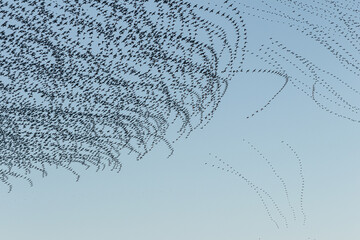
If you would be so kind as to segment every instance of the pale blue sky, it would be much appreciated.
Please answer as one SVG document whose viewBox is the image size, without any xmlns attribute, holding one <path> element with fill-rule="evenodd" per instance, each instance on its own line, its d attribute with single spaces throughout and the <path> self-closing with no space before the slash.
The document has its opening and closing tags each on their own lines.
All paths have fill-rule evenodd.
<svg viewBox="0 0 360 240">
<path fill-rule="evenodd" d="M 186 139 L 181 139 L 174 144 L 175 152 L 169 159 L 167 146 L 159 145 L 139 162 L 124 155 L 122 172 L 118 173 L 107 171 L 96 173 L 94 168 L 83 171 L 79 182 L 75 182 L 75 177 L 65 171 L 50 169 L 47 178 L 34 174 L 33 179 L 35 186 L 31 189 L 23 181 L 15 182 L 14 190 L 8 195 L 6 187 L 0 188 L 0 225 L 2 239 L 12 240 L 27 239 L 76 240 L 81 239 L 172 240 L 197 239 L 216 240 L 220 239 L 233 240 L 243 239 L 250 240 L 324 240 L 355 239 L 359 236 L 360 216 L 360 174 L 359 149 L 360 124 L 337 117 L 319 108 L 308 96 L 289 84 L 267 108 L 250 119 L 245 118 L 263 106 L 282 85 L 284 80 L 274 75 L 258 74 L 238 74 L 233 79 L 212 121 L 203 129 L 198 129 Z M 248 15 L 245 19 L 248 30 L 249 50 L 256 52 L 262 44 L 270 44 L 269 36 L 282 42 L 320 66 L 331 71 L 343 79 L 352 79 L 356 76 L 343 69 L 336 59 L 312 39 L 286 26 L 262 21 Z M 269 199 L 265 197 L 272 216 L 279 223 L 279 230 L 270 219 L 258 195 L 241 178 L 205 165 L 217 163 L 214 154 L 220 157 L 269 193 L 287 220 L 288 228 Z M 243 139 L 250 141 L 265 155 L 286 183 L 289 197 L 296 215 L 296 222 L 286 199 L 283 186 L 266 163 Z M 285 146 L 282 140 L 290 144 L 301 157 L 305 182 L 303 201 L 303 208 L 306 214 L 306 224 L 303 225 L 300 201 L 301 180 L 297 160 Z M 249 57 L 245 68 L 271 68 L 260 61 Z M 311 81 L 286 64 L 280 61 L 286 71 L 304 82 Z M 334 83 L 333 87 L 342 92 L 342 86 Z M 359 99 L 355 97 L 350 102 L 357 103 Z"/>
</svg>

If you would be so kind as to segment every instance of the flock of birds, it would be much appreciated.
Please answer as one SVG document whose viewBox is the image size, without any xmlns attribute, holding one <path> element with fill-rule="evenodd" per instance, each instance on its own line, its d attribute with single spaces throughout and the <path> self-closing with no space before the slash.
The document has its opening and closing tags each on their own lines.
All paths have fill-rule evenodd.
<svg viewBox="0 0 360 240">
<path fill-rule="evenodd" d="M 290 84 L 308 96 L 320 108 L 336 116 L 358 123 L 360 107 L 355 104 L 360 95 L 358 80 L 360 76 L 360 2 L 356 0 L 343 1 L 323 0 L 298 1 L 294 0 L 224 1 L 220 4 L 210 3 L 201 5 L 185 0 L 75 0 L 38 0 L 5 0 L 0 2 L 0 180 L 11 191 L 13 178 L 24 179 L 32 186 L 31 173 L 35 171 L 47 176 L 47 167 L 54 166 L 67 170 L 74 174 L 77 180 L 81 177 L 74 166 L 95 167 L 96 171 L 106 169 L 120 171 L 122 167 L 121 155 L 134 156 L 139 160 L 161 142 L 169 148 L 169 157 L 174 150 L 172 144 L 182 137 L 187 137 L 194 130 L 206 126 L 212 118 L 222 99 L 232 79 L 242 73 L 256 73 L 273 74 L 284 79 L 284 83 L 268 102 L 246 118 L 251 118 L 268 107 L 279 94 Z M 247 18 L 253 18 L 270 23 L 278 24 L 299 33 L 325 51 L 350 77 L 344 79 L 331 68 L 324 67 L 293 48 L 284 40 L 269 38 L 256 50 L 248 48 Z M 270 192 L 259 186 L 243 174 L 215 155 L 216 161 L 211 166 L 238 176 L 257 194 L 270 220 L 280 229 L 279 217 L 287 228 L 290 220 Z M 253 144 L 244 140 L 255 153 L 263 160 L 282 187 L 294 222 L 299 218 L 292 203 L 287 183 L 269 159 Z M 307 219 L 303 203 L 305 183 L 301 158 L 289 144 L 283 142 L 284 146 L 291 152 L 298 163 L 300 182 L 299 204 L 303 225 Z M 247 58 L 253 56 L 266 65 L 260 67 L 244 68 Z"/>
<path fill-rule="evenodd" d="M 282 189 L 284 194 L 290 215 L 294 222 L 298 221 L 301 218 L 302 225 L 306 225 L 307 216 L 304 207 L 304 198 L 305 180 L 303 170 L 303 162 L 300 156 L 290 144 L 283 141 L 281 143 L 285 149 L 291 153 L 293 159 L 287 159 L 287 161 L 291 161 L 297 164 L 299 192 L 291 195 L 288 186 L 288 182 L 281 172 L 277 169 L 269 158 L 252 143 L 244 139 L 243 142 L 247 144 L 251 150 L 255 152 L 260 160 L 264 161 L 270 174 L 275 178 Z M 277 218 L 280 218 L 286 228 L 288 228 L 290 224 L 286 213 L 286 209 L 284 210 L 269 189 L 264 189 L 267 187 L 261 186 L 245 174 L 247 169 L 238 170 L 226 161 L 216 155 L 209 153 L 209 155 L 214 159 L 210 162 L 205 162 L 206 165 L 232 175 L 238 177 L 243 181 L 255 192 L 264 208 L 271 222 L 279 229 L 281 225 Z M 297 195 L 299 211 L 296 211 L 293 203 L 294 195 Z M 296 212 L 300 212 L 301 217 L 300 218 Z M 256 161 L 253 158 L 252 161 Z"/>
<path fill-rule="evenodd" d="M 321 62 L 315 63 L 315 61 L 305 54 L 313 49 L 305 51 L 299 46 L 298 50 L 293 47 L 284 39 L 279 40 L 272 37 L 257 50 L 247 50 L 248 56 L 254 56 L 274 70 L 286 74 L 288 82 L 312 99 L 319 108 L 333 115 L 356 123 L 360 122 L 359 113 L 360 107 L 358 103 L 360 95 L 360 86 L 358 80 L 360 76 L 360 38 L 359 34 L 360 24 L 360 19 L 359 15 L 360 5 L 359 1 L 341 1 L 319 0 L 302 1 L 284 0 L 277 0 L 270 3 L 263 0 L 258 2 L 257 6 L 241 1 L 237 4 L 243 15 L 260 20 L 286 27 L 290 31 L 297 32 L 307 39 L 313 42 L 314 47 L 327 52 L 326 58 L 333 60 L 332 67 Z M 341 68 L 341 73 L 336 72 Z M 341 76 L 345 73 L 346 77 Z"/>
<path fill-rule="evenodd" d="M 308 96 L 320 108 L 336 116 L 358 123 L 360 107 L 354 103 L 360 94 L 359 85 L 356 80 L 360 77 L 360 16 L 360 2 L 353 0 L 347 2 L 324 0 L 297 1 L 293 0 L 255 1 L 224 1 L 220 4 L 195 4 L 185 0 L 109 0 L 105 1 L 95 0 L 60 1 L 42 0 L 0 1 L 0 181 L 12 191 L 12 178 L 24 179 L 32 186 L 31 173 L 35 171 L 47 176 L 47 167 L 54 166 L 70 171 L 79 179 L 76 166 L 95 167 L 97 171 L 107 169 L 120 171 L 122 167 L 121 159 L 130 155 L 139 160 L 161 142 L 169 148 L 169 157 L 174 150 L 172 145 L 175 141 L 208 124 L 219 105 L 232 79 L 242 73 L 250 74 L 255 73 L 273 74 L 284 79 L 284 83 L 268 102 L 247 117 L 252 117 L 269 107 L 275 98 L 290 84 Z M 286 41 L 273 38 L 267 39 L 257 50 L 249 49 L 246 18 L 256 18 L 260 20 L 281 25 L 302 35 L 322 49 L 351 76 L 345 79 L 291 47 Z M 289 226 L 289 217 L 269 191 L 262 187 L 215 155 L 216 162 L 210 165 L 240 178 L 256 193 L 270 220 L 277 228 Z M 293 220 L 299 219 L 286 181 L 265 155 L 250 142 L 245 141 L 249 146 L 267 165 L 282 188 Z M 300 184 L 299 208 L 303 225 L 307 218 L 303 203 L 305 183 L 301 158 L 289 144 L 283 142 L 284 146 L 292 153 L 298 164 Z M 246 59 L 253 56 L 265 65 L 252 68 L 245 68 Z"/>
<path fill-rule="evenodd" d="M 79 179 L 79 175 L 73 166 L 82 165 L 87 168 L 94 166 L 99 170 L 108 167 L 112 170 L 121 170 L 120 154 L 135 154 L 139 160 L 156 145 L 161 142 L 167 145 L 171 154 L 173 150 L 172 143 L 183 136 L 188 136 L 194 129 L 205 126 L 211 119 L 228 85 L 244 60 L 246 37 L 243 21 L 239 14 L 228 3 L 220 10 L 191 4 L 183 0 L 169 1 L 165 0 L 147 1 L 91 1 L 87 0 L 73 1 L 1 1 L 0 6 L 0 144 L 0 180 L 12 190 L 11 177 L 22 178 L 32 184 L 29 174 L 34 170 L 46 175 L 47 166 L 56 166 L 70 171 Z M 170 134 L 171 127 L 176 128 L 176 137 Z"/>
</svg>

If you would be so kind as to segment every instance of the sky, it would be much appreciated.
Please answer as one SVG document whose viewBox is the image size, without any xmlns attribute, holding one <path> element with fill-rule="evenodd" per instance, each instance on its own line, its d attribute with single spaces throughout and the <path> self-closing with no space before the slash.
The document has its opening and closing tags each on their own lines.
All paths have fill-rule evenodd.
<svg viewBox="0 0 360 240">
<path fill-rule="evenodd" d="M 324 240 L 355 239 L 359 236 L 360 216 L 360 172 L 359 123 L 333 114 L 339 113 L 357 120 L 357 114 L 331 103 L 340 99 L 326 91 L 327 84 L 354 105 L 359 102 L 359 97 L 334 78 L 316 69 L 318 83 L 325 79 L 326 83 L 318 87 L 318 93 L 328 96 L 327 100 L 319 95 L 318 102 L 308 95 L 312 90 L 302 88 L 303 84 L 313 87 L 314 81 L 307 71 L 305 75 L 291 63 L 305 69 L 292 54 L 277 47 L 274 41 L 278 41 L 325 71 L 329 71 L 356 89 L 360 87 L 356 70 L 352 71 L 343 66 L 341 61 L 314 38 L 300 30 L 289 26 L 290 20 L 245 8 L 246 4 L 255 8 L 293 13 L 279 1 L 270 8 L 259 1 L 244 1 L 235 2 L 242 12 L 247 31 L 248 50 L 243 69 L 274 69 L 278 63 L 278 71 L 285 71 L 292 79 L 266 108 L 248 119 L 255 111 L 261 109 L 284 84 L 285 79 L 274 74 L 258 73 L 236 73 L 211 121 L 202 129 L 198 129 L 173 144 L 175 152 L 168 158 L 169 150 L 165 144 L 159 144 L 140 161 L 124 153 L 122 170 L 118 173 L 107 170 L 98 172 L 93 168 L 82 170 L 79 182 L 70 173 L 52 168 L 48 169 L 48 176 L 44 178 L 36 172 L 32 177 L 35 186 L 29 187 L 25 181 L 15 181 L 13 191 L 9 194 L 5 185 L 0 188 L 0 227 L 3 239 L 11 240 L 26 239 L 74 240 L 79 239 L 176 240 L 180 239 L 233 240 L 241 239 L 252 240 Z M 340 42 L 352 54 L 353 49 L 341 36 L 329 28 L 327 38 Z M 322 26 L 331 27 L 326 21 L 322 22 L 312 15 L 308 16 L 302 10 L 303 17 Z M 324 5 L 309 0 L 301 2 L 311 5 L 320 13 Z M 263 61 L 273 57 L 278 61 L 272 65 Z M 286 21 L 282 25 L 268 19 Z M 222 5 L 221 1 L 213 1 L 211 5 Z M 263 59 L 255 58 L 254 55 L 262 55 Z M 328 111 L 320 106 L 329 107 Z M 229 24 L 225 21 L 217 24 Z M 234 169 L 236 174 L 230 172 Z"/>
</svg>

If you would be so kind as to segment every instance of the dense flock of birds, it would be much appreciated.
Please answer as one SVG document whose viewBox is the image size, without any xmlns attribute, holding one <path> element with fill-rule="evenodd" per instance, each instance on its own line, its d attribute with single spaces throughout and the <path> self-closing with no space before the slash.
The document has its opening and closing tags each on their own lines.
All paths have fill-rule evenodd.
<svg viewBox="0 0 360 240">
<path fill-rule="evenodd" d="M 170 156 L 174 150 L 172 144 L 181 138 L 186 138 L 196 129 L 205 127 L 212 118 L 233 78 L 254 73 L 270 74 L 284 79 L 283 84 L 263 106 L 246 117 L 251 118 L 271 105 L 289 84 L 304 93 L 321 109 L 333 115 L 360 124 L 360 106 L 356 104 L 360 98 L 360 5 L 360 1 L 318 0 L 301 1 L 289 0 L 259 1 L 247 0 L 196 4 L 187 0 L 5 0 L 0 2 L 0 181 L 12 191 L 12 179 L 24 179 L 32 186 L 31 174 L 36 171 L 46 177 L 49 166 L 66 169 L 79 179 L 78 167 L 93 168 L 97 171 L 106 169 L 120 171 L 123 164 L 120 160 L 134 156 L 138 161 L 159 144 L 166 144 Z M 206 164 L 238 177 L 252 189 L 259 199 L 270 221 L 278 228 L 290 226 L 290 218 L 305 225 L 307 220 L 304 204 L 305 181 L 302 160 L 292 146 L 282 141 L 284 148 L 290 151 L 297 164 L 300 190 L 295 208 L 293 196 L 286 180 L 268 157 L 249 141 L 243 140 L 266 166 L 282 188 L 289 211 L 285 211 L 273 195 L 271 190 L 257 184 L 243 173 L 246 169 L 238 170 L 217 156 L 211 155 L 213 162 Z M 337 65 L 329 66 L 306 55 L 306 51 L 294 47 L 287 40 L 273 36 L 261 40 L 262 44 L 255 49 L 249 47 L 249 31 L 246 22 L 249 18 L 281 26 L 302 36 L 324 52 Z M 245 67 L 246 60 L 252 56 L 264 65 Z M 335 73 L 334 66 L 339 66 L 342 70 Z"/>
<path fill-rule="evenodd" d="M 245 52 L 246 34 L 241 16 L 228 3 L 220 10 L 209 6 L 203 7 L 180 0 L 172 1 L 163 0 L 149 1 L 95 1 L 91 0 L 69 1 L 23 1 L 1 1 L 0 6 L 0 109 L 0 180 L 11 188 L 10 177 L 23 178 L 33 185 L 28 173 L 34 170 L 46 175 L 46 167 L 55 166 L 69 170 L 79 178 L 79 173 L 73 168 L 77 163 L 86 167 L 95 166 L 97 170 L 109 167 L 113 170 L 121 170 L 120 154 L 135 154 L 139 160 L 160 142 L 167 144 L 170 154 L 173 150 L 171 144 L 182 136 L 188 136 L 194 129 L 205 126 L 212 117 L 230 81 L 241 66 Z M 167 133 L 175 127 L 176 135 Z"/>
<path fill-rule="evenodd" d="M 172 144 L 182 137 L 186 137 L 197 128 L 203 128 L 210 121 L 219 105 L 231 79 L 242 73 L 258 73 L 273 74 L 284 79 L 284 84 L 265 105 L 246 118 L 251 118 L 268 107 L 279 94 L 290 84 L 309 96 L 320 108 L 332 114 L 359 123 L 358 114 L 360 108 L 353 99 L 360 96 L 356 81 L 360 75 L 359 55 L 360 3 L 354 0 L 347 1 L 311 0 L 306 2 L 289 0 L 261 1 L 224 1 L 220 3 L 197 4 L 184 0 L 125 0 L 121 1 L 81 0 L 36 1 L 32 0 L 0 1 L 0 181 L 12 189 L 11 178 L 23 178 L 31 184 L 30 173 L 35 170 L 45 176 L 47 167 L 54 166 L 68 170 L 80 178 L 75 166 L 94 167 L 98 170 L 109 169 L 118 171 L 122 169 L 121 154 L 135 156 L 139 160 L 161 142 L 169 148 L 169 157 L 174 150 Z M 268 39 L 256 50 L 248 48 L 247 18 L 256 18 L 262 21 L 281 25 L 300 33 L 326 51 L 352 77 L 344 79 L 332 70 L 316 63 L 281 40 L 273 38 Z M 287 220 L 268 193 L 239 175 L 258 192 L 271 219 L 277 226 L 264 199 L 268 197 L 287 225 Z M 244 64 L 251 55 L 263 62 L 264 66 L 245 68 Z M 287 195 L 288 189 L 280 175 L 276 175 Z M 271 168 L 272 163 L 259 153 Z M 304 223 L 306 216 L 303 207 Z"/>
</svg>

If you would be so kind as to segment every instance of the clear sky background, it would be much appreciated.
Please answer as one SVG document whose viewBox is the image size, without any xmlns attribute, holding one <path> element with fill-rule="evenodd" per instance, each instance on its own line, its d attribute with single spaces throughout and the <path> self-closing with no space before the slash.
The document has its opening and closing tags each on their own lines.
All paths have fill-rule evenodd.
<svg viewBox="0 0 360 240">
<path fill-rule="evenodd" d="M 108 171 L 95 172 L 95 168 L 81 171 L 80 182 L 75 182 L 75 177 L 67 172 L 52 168 L 45 179 L 35 173 L 33 177 L 34 187 L 30 188 L 24 181 L 15 182 L 13 191 L 8 194 L 6 186 L 0 187 L 0 219 L 1 239 L 12 240 L 26 239 L 75 240 L 81 239 L 92 240 L 102 239 L 151 240 L 216 240 L 220 239 L 233 240 L 321 240 L 358 239 L 360 235 L 360 175 L 359 146 L 360 124 L 336 116 L 318 107 L 313 100 L 289 83 L 266 109 L 248 119 L 245 118 L 264 105 L 282 86 L 284 79 L 270 74 L 249 74 L 239 73 L 233 79 L 213 119 L 205 128 L 194 131 L 187 139 L 183 138 L 174 144 L 175 152 L 169 159 L 167 146 L 159 145 L 139 162 L 123 154 L 123 168 L 120 173 Z M 285 24 L 277 24 L 244 14 L 248 32 L 249 51 L 256 52 L 262 44 L 269 45 L 271 37 L 282 42 L 323 68 L 348 81 L 359 78 L 342 67 L 330 53 L 317 42 Z M 272 197 L 273 201 L 264 195 L 264 200 L 271 216 L 278 223 L 279 229 L 271 220 L 258 194 L 241 178 L 210 165 L 223 166 L 214 156 L 223 160 L 264 190 Z M 311 86 L 311 80 L 300 74 L 283 60 L 278 60 L 288 74 Z M 303 205 L 301 205 L 301 178 L 298 160 L 281 141 L 290 144 L 301 159 L 304 179 Z M 271 68 L 263 62 L 248 55 L 244 68 Z M 270 164 L 285 183 L 293 211 L 288 203 L 283 184 L 272 171 Z M 330 84 L 338 91 L 345 91 L 343 86 L 329 80 Z M 247 142 L 251 142 L 267 159 L 262 158 Z M 240 9 L 240 2 L 257 6 L 258 1 L 237 1 Z M 360 103 L 358 96 L 350 96 L 352 104 Z M 360 84 L 354 81 L 354 87 L 360 90 Z M 283 216 L 282 217 L 272 202 L 275 202 Z M 302 223 L 306 214 L 306 223 Z"/>
</svg>

